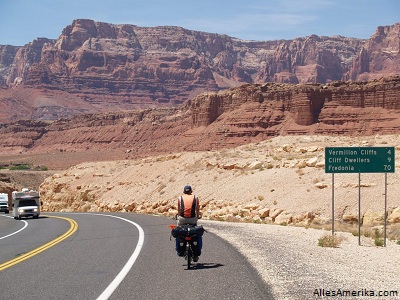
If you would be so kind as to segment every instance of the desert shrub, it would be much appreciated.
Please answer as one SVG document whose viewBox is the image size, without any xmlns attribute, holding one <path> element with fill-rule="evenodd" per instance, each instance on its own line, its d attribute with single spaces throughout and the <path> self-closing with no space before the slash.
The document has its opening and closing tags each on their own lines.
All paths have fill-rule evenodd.
<svg viewBox="0 0 400 300">
<path fill-rule="evenodd" d="M 343 240 L 343 238 L 336 235 L 331 235 L 327 234 L 318 239 L 318 245 L 322 247 L 335 247 L 333 248 L 339 247 L 339 246 Z"/>
<path fill-rule="evenodd" d="M 380 247 L 384 245 L 384 240 L 382 236 L 382 233 L 378 230 L 380 229 L 375 228 L 374 233 L 374 241 L 376 246 Z"/>
<path fill-rule="evenodd" d="M 8 169 L 13 170 L 27 170 L 31 169 L 31 165 L 27 164 L 22 164 L 18 165 L 14 165 L 10 166 L 10 168 Z"/>
<path fill-rule="evenodd" d="M 375 238 L 375 239 L 374 241 L 376 246 L 380 247 L 384 246 L 384 239 L 382 238 Z"/>
</svg>

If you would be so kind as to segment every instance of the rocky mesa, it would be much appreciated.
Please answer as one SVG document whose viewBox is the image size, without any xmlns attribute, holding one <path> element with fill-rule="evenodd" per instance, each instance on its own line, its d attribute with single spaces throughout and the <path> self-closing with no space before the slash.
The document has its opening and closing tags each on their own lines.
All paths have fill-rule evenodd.
<svg viewBox="0 0 400 300">
<path fill-rule="evenodd" d="M 66 27 L 56 40 L 40 38 L 22 47 L 0 46 L 0 83 L 4 84 L 0 91 L 1 121 L 6 122 L 22 118 L 52 120 L 73 116 L 82 113 L 108 112 L 118 110 L 151 108 L 181 104 L 206 91 L 217 91 L 238 86 L 246 83 L 259 84 L 270 82 L 299 84 L 312 83 L 329 83 L 333 81 L 365 81 L 399 74 L 399 41 L 400 23 L 379 27 L 368 40 L 338 36 L 329 37 L 312 35 L 291 40 L 261 41 L 246 41 L 224 35 L 188 30 L 183 28 L 167 26 L 149 28 L 132 25 L 118 25 L 79 19 Z"/>
<path fill-rule="evenodd" d="M 87 151 L 114 150 L 120 152 L 120 158 L 132 158 L 181 151 L 195 151 L 221 149 L 254 142 L 258 142 L 281 135 L 327 135 L 370 136 L 378 134 L 398 134 L 400 126 L 399 110 L 400 88 L 400 77 L 396 76 L 367 82 L 346 82 L 338 81 L 327 84 L 280 84 L 276 83 L 250 84 L 222 91 L 204 93 L 176 107 L 128 111 L 116 113 L 92 114 L 82 114 L 69 119 L 64 118 L 54 121 L 21 120 L 17 122 L 2 125 L 0 129 L 0 145 L 3 154 L 70 152 L 82 153 Z"/>
</svg>

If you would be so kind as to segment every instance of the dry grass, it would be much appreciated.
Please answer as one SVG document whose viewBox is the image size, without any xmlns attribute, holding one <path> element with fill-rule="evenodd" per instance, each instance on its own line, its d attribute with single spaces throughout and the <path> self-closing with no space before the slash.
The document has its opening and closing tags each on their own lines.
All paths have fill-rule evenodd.
<svg viewBox="0 0 400 300">
<path fill-rule="evenodd" d="M 344 239 L 344 238 L 335 234 L 333 235 L 325 234 L 325 235 L 318 239 L 318 245 L 322 247 L 331 247 L 335 248 L 339 247 L 342 242 Z"/>
</svg>

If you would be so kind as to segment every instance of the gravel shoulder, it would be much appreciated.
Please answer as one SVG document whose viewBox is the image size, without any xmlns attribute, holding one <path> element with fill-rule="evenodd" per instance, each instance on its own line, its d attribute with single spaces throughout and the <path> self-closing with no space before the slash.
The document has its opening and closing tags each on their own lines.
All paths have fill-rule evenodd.
<svg viewBox="0 0 400 300">
<path fill-rule="evenodd" d="M 318 239 L 329 232 L 322 230 L 298 227 L 262 224 L 232 223 L 202 220 L 201 223 L 205 228 L 226 240 L 238 249 L 250 262 L 256 269 L 265 282 L 271 286 L 276 299 L 335 299 L 343 297 L 332 297 L 327 295 L 327 291 L 356 292 L 357 296 L 348 296 L 344 299 L 369 299 L 372 289 L 376 294 L 380 291 L 397 291 L 399 295 L 395 296 L 374 297 L 374 299 L 400 299 L 400 247 L 394 242 L 388 240 L 386 247 L 376 247 L 371 239 L 363 237 L 361 241 L 361 246 L 358 245 L 358 238 L 349 233 L 337 233 L 344 239 L 338 248 L 318 247 Z M 325 297 L 320 296 L 322 288 L 325 293 Z"/>
</svg>

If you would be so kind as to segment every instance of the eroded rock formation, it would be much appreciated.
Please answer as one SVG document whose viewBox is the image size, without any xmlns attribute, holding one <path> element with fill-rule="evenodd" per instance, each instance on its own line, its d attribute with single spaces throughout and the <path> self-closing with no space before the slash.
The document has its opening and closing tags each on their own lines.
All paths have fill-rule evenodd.
<svg viewBox="0 0 400 300">
<path fill-rule="evenodd" d="M 27 151 L 34 152 L 61 151 L 81 151 L 101 149 L 120 149 L 128 151 L 133 156 L 142 156 L 175 151 L 208 150 L 227 147 L 264 140 L 274 136 L 316 134 L 361 136 L 379 134 L 395 134 L 399 132 L 400 124 L 400 76 L 366 82 L 334 82 L 330 84 L 308 84 L 298 85 L 271 83 L 261 84 L 250 84 L 219 92 L 201 94 L 181 105 L 173 108 L 163 108 L 100 114 L 84 114 L 51 122 L 35 121 L 20 121 L 16 123 L 6 124 L 0 129 L 0 145 L 3 152 Z"/>
<path fill-rule="evenodd" d="M 117 25 L 80 19 L 67 26 L 57 40 L 40 38 L 22 47 L 0 46 L 0 81 L 11 87 L 21 89 L 30 88 L 27 92 L 19 91 L 0 90 L 0 102 L 8 112 L 1 115 L 2 121 L 10 121 L 15 107 L 25 108 L 28 118 L 47 120 L 73 116 L 82 112 L 108 112 L 118 110 L 145 108 L 180 104 L 205 91 L 216 91 L 249 83 L 260 83 L 272 82 L 297 84 L 312 83 L 327 83 L 339 80 L 366 80 L 400 73 L 399 54 L 399 39 L 400 23 L 379 27 L 371 39 L 367 40 L 338 36 L 328 37 L 312 35 L 291 40 L 265 41 L 244 41 L 224 35 L 193 31 L 178 27 L 169 26 L 148 28 L 131 25 Z M 11 98 L 14 106 L 8 107 Z"/>
</svg>

